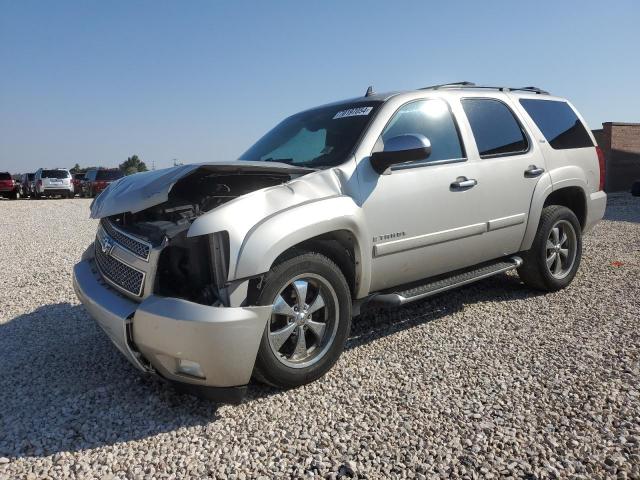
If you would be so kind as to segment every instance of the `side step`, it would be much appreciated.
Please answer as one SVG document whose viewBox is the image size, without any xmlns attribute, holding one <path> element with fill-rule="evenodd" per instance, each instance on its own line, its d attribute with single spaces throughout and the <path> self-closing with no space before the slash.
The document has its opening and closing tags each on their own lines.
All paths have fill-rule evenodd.
<svg viewBox="0 0 640 480">
<path fill-rule="evenodd" d="M 512 257 L 487 264 L 487 263 L 451 274 L 444 277 L 440 276 L 433 279 L 429 282 L 421 285 L 414 284 L 410 287 L 403 290 L 377 294 L 371 300 L 371 304 L 379 304 L 387 306 L 398 306 L 415 301 L 449 290 L 504 272 L 514 269 L 520 266 L 523 262 L 521 258 L 513 255 Z"/>
</svg>

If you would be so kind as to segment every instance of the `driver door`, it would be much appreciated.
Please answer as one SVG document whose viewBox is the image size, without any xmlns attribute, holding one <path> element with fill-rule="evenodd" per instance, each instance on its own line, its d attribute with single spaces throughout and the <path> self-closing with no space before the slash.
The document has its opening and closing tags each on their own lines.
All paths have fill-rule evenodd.
<svg viewBox="0 0 640 480">
<path fill-rule="evenodd" d="M 483 199 L 472 186 L 463 186 L 474 182 L 478 174 L 478 163 L 468 160 L 458 125 L 451 106 L 441 98 L 411 101 L 398 109 L 382 132 L 374 150 L 384 148 L 385 140 L 402 134 L 420 134 L 430 139 L 432 151 L 427 159 L 394 165 L 383 175 L 372 170 L 369 160 L 360 163 L 363 196 L 361 203 L 366 220 L 373 238 L 371 291 L 381 290 L 478 263 L 484 258 L 491 258 L 492 252 L 481 251 L 473 238 L 486 228 L 482 205 Z"/>
</svg>

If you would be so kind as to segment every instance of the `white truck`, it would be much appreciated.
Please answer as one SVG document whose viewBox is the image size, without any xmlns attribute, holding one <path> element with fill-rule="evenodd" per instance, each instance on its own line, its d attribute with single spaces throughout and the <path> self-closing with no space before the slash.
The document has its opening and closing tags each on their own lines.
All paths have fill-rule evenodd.
<svg viewBox="0 0 640 480">
<path fill-rule="evenodd" d="M 101 221 L 96 238 L 74 270 L 74 286 L 80 300 L 130 362 L 142 371 L 152 372 L 192 392 L 221 401 L 239 402 L 251 377 L 281 388 L 295 387 L 321 377 L 337 360 L 349 335 L 351 320 L 367 303 L 394 307 L 515 268 L 526 285 L 548 291 L 563 289 L 573 280 L 580 263 L 582 238 L 603 216 L 607 198 L 603 190 L 604 158 L 580 115 L 569 102 L 536 88 L 485 87 L 463 82 L 404 92 L 373 94 L 311 109 L 285 119 L 234 162 L 187 165 L 129 176 L 112 183 L 91 205 L 91 216 Z"/>
</svg>

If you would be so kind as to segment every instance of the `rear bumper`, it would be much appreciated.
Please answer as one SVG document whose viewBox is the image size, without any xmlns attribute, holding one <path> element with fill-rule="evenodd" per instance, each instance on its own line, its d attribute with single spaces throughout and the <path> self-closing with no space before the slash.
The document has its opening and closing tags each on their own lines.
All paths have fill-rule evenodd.
<svg viewBox="0 0 640 480">
<path fill-rule="evenodd" d="M 45 187 L 41 192 L 44 195 L 65 195 L 71 193 L 73 193 L 73 188 L 68 187 L 58 188 L 49 187 Z"/>
<path fill-rule="evenodd" d="M 584 234 L 592 229 L 603 217 L 606 209 L 607 197 L 606 193 L 603 191 L 597 191 L 589 195 L 587 210 L 587 216 L 583 230 Z"/>
<path fill-rule="evenodd" d="M 272 306 L 240 307 L 233 308 L 206 306 L 180 299 L 151 295 L 141 303 L 137 303 L 122 296 L 102 281 L 91 258 L 85 258 L 74 267 L 73 284 L 78 298 L 124 356 L 139 370 L 157 373 L 171 382 L 183 384 L 183 389 L 222 401 L 237 401 L 244 391 L 241 387 L 247 384 L 251 377 L 259 344 L 267 321 L 271 314 Z"/>
</svg>

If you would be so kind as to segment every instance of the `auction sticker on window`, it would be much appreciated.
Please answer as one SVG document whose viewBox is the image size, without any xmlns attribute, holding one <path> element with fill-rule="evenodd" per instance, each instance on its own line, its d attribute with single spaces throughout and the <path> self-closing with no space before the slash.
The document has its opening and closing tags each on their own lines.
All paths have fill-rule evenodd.
<svg viewBox="0 0 640 480">
<path fill-rule="evenodd" d="M 369 106 L 370 107 L 364 107 L 352 108 L 347 110 L 343 110 L 338 112 L 334 115 L 333 119 L 337 119 L 355 116 L 366 116 L 372 111 L 373 107 Z"/>
</svg>

